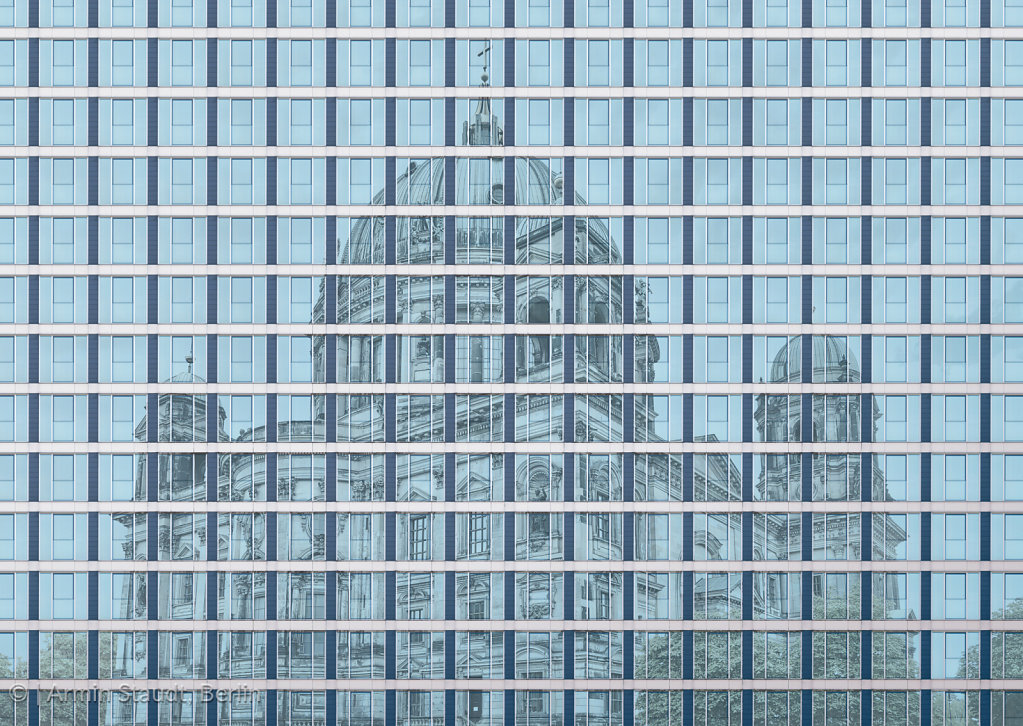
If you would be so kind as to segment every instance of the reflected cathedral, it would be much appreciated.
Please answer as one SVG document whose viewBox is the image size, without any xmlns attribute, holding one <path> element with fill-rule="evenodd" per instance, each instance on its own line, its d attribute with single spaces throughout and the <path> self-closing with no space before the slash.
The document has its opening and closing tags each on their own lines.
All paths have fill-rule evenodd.
<svg viewBox="0 0 1023 726">
<path fill-rule="evenodd" d="M 621 232 L 607 219 L 578 218 L 567 246 L 562 217 L 523 217 L 507 228 L 504 217 L 399 218 L 390 225 L 382 216 L 338 220 L 337 259 L 345 264 L 370 266 L 385 261 L 391 237 L 398 263 L 560 263 L 569 249 L 577 262 L 621 263 Z M 444 277 L 400 276 L 392 293 L 395 323 L 505 322 L 504 301 L 514 301 L 508 319 L 538 325 L 563 323 L 565 304 L 572 304 L 576 323 L 622 323 L 623 289 L 613 278 L 578 278 L 568 297 L 561 278 L 519 276 L 509 296 L 502 278 L 459 276 L 453 298 Z M 137 463 L 136 488 L 155 487 L 158 500 L 202 500 L 211 485 L 220 501 L 264 501 L 271 486 L 278 501 L 323 501 L 326 496 L 326 473 L 315 455 L 280 454 L 273 474 L 260 453 L 216 456 L 215 482 L 206 481 L 206 455 L 170 454 Z M 155 422 L 143 416 L 136 429 L 137 441 L 205 442 L 209 426 L 223 442 L 325 442 L 328 408 L 326 395 L 281 396 L 275 422 L 231 397 L 160 393 Z M 507 168 L 503 158 L 459 158 L 447 169 L 445 159 L 399 160 L 395 192 L 401 204 L 420 206 L 455 202 L 483 206 L 513 201 L 541 205 L 563 204 L 564 184 L 559 160 L 520 158 Z M 780 454 L 754 455 L 752 490 L 755 501 L 860 501 L 860 456 Z M 313 308 L 313 322 L 325 322 L 327 306 L 335 304 L 338 327 L 385 322 L 388 297 L 383 276 L 339 276 L 336 289 L 328 290 L 322 277 Z M 691 477 L 696 501 L 742 500 L 742 455 L 694 454 Z M 814 395 L 809 428 L 812 441 L 858 441 L 863 415 L 859 396 Z M 515 336 L 515 381 L 562 382 L 567 365 L 560 335 Z M 805 431 L 799 396 L 760 393 L 755 397 L 754 424 L 756 441 L 802 441 Z M 266 522 L 263 515 L 219 514 L 215 547 L 223 559 L 265 560 Z M 859 559 L 859 514 L 813 514 L 811 543 L 813 560 Z M 395 336 L 398 381 L 443 381 L 445 368 L 443 336 Z M 755 515 L 753 551 L 755 560 L 801 560 L 801 515 Z M 613 337 L 576 335 L 576 359 L 570 362 L 576 381 L 621 382 L 623 351 Z M 694 558 L 709 563 L 736 558 L 735 542 L 742 539 L 740 515 L 710 513 L 698 517 L 693 532 Z M 564 474 L 560 456 L 517 456 L 514 464 L 517 499 L 561 499 Z M 340 335 L 336 363 L 353 383 L 383 381 L 384 336 Z M 504 576 L 483 572 L 456 578 L 456 598 L 466 620 L 500 617 L 504 606 Z M 385 414 L 383 395 L 341 396 L 334 414 L 350 441 L 377 441 Z M 296 572 L 280 579 L 278 610 L 283 617 L 316 618 L 328 584 L 323 574 Z M 206 559 L 206 521 L 176 516 L 160 519 L 158 550 L 169 559 Z M 623 469 L 621 456 L 577 457 L 575 481 L 593 501 L 621 500 Z M 859 363 L 842 338 L 812 337 L 812 381 L 859 382 Z M 799 606 L 798 583 L 781 574 L 767 573 L 754 579 L 753 606 L 761 618 L 792 618 Z M 337 486 L 352 500 L 382 500 L 382 457 L 352 455 L 338 470 Z M 517 559 L 562 559 L 563 532 L 553 517 L 536 518 L 514 535 Z M 266 611 L 266 577 L 219 575 L 220 602 L 238 618 Z M 397 607 L 408 617 L 434 617 L 440 583 L 432 573 L 406 573 L 397 586 Z M 505 140 L 497 100 L 479 100 L 460 128 L 463 145 L 501 146 Z M 527 594 L 516 617 L 544 617 L 563 596 L 561 577 L 519 574 L 514 587 Z M 742 609 L 743 593 L 732 576 L 716 572 L 696 579 L 693 596 L 705 603 L 708 616 Z M 679 500 L 671 484 L 684 478 L 682 454 L 636 455 L 637 478 Z M 575 579 L 575 607 L 611 613 L 623 582 L 612 576 Z M 409 499 L 443 498 L 444 479 L 429 457 L 408 457 L 408 477 Z M 794 337 L 773 357 L 766 384 L 800 383 L 803 337 Z M 518 396 L 515 423 L 562 420 L 561 397 Z M 486 336 L 470 336 L 464 381 L 491 381 L 491 353 Z M 459 493 L 488 492 L 503 466 L 499 455 L 484 472 L 460 466 L 455 487 Z M 462 441 L 493 425 L 497 410 L 488 396 L 471 396 Z M 517 661 L 560 663 L 561 653 L 552 638 L 516 640 Z M 308 551 L 292 552 L 290 560 L 319 559 L 328 539 L 311 516 L 294 522 Z M 430 415 L 398 411 L 396 423 L 406 442 L 436 440 Z M 225 638 L 217 662 L 264 661 L 265 645 Z M 184 583 L 159 593 L 177 617 L 188 617 L 199 593 Z M 636 589 L 646 602 L 660 601 L 681 586 L 672 580 L 637 576 Z M 326 381 L 326 335 L 309 337 L 312 382 Z M 589 530 L 613 559 L 621 557 L 621 530 L 606 527 Z M 614 397 L 593 397 L 590 406 L 603 407 L 594 418 L 621 430 L 623 413 L 608 404 Z M 813 589 L 829 602 L 832 589 L 854 585 L 818 573 Z M 906 541 L 906 532 L 893 522 L 885 524 L 884 546 L 894 550 Z M 189 355 L 170 383 L 201 383 Z M 430 535 L 410 522 L 403 534 L 411 553 L 420 549 L 414 537 Z M 347 578 L 337 578 L 338 603 L 357 598 Z M 652 420 L 659 415 L 636 396 L 635 420 Z M 645 350 L 650 372 L 661 354 L 652 335 Z M 881 469 L 872 467 L 868 484 L 875 493 L 885 489 Z M 182 668 L 191 659 L 192 647 L 165 650 L 183 654 Z M 371 655 L 381 644 L 368 641 L 358 646 Z M 867 420 L 875 428 L 880 414 L 875 407 Z M 371 664 L 351 677 L 374 675 Z M 529 423 L 517 440 L 532 440 Z M 380 205 L 388 201 L 382 189 L 373 200 Z M 469 706 L 468 713 L 485 711 L 483 703 Z M 718 440 L 712 435 L 695 438 L 699 443 Z M 417 667 L 415 651 L 406 667 Z"/>
</svg>

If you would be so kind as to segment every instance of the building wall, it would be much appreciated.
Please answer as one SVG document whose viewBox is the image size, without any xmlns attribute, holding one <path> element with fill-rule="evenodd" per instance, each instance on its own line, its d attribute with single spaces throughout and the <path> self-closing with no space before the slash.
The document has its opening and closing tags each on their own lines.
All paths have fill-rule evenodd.
<svg viewBox="0 0 1023 726">
<path fill-rule="evenodd" d="M 0 8 L 0 656 L 0 723 L 22 726 L 441 726 L 645 726 L 657 724 L 1011 724 L 1023 713 L 1023 458 L 1023 159 L 1023 9 L 1012 0 L 706 0 L 173 0 L 14 0 Z"/>
</svg>

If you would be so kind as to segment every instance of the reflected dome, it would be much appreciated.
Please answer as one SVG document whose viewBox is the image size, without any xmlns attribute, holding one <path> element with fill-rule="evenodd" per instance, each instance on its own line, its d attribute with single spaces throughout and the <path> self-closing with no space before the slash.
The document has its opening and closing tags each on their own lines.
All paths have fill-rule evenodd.
<svg viewBox="0 0 1023 726">
<path fill-rule="evenodd" d="M 811 380 L 815 382 L 859 382 L 861 378 L 859 364 L 844 337 L 811 335 L 812 375 Z M 801 336 L 792 336 L 785 347 L 776 354 L 769 368 L 769 383 L 797 383 L 801 381 L 802 340 Z"/>
</svg>

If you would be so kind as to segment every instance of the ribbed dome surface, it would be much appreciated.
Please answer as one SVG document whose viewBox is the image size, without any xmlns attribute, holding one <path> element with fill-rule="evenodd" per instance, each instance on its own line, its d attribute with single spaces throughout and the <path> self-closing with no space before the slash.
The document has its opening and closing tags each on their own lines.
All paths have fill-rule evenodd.
<svg viewBox="0 0 1023 726">
<path fill-rule="evenodd" d="M 858 362 L 844 339 L 840 337 L 814 335 L 812 339 L 812 350 L 813 380 L 828 381 L 846 380 L 854 383 L 860 380 L 860 371 Z M 771 365 L 769 383 L 788 382 L 799 383 L 801 376 L 801 366 L 792 365 L 792 361 L 801 361 L 802 343 L 801 337 L 792 337 L 786 346 L 777 353 Z"/>
<path fill-rule="evenodd" d="M 504 189 L 505 167 L 504 158 L 481 157 L 470 159 L 459 159 L 455 165 L 454 203 L 478 206 L 479 216 L 491 216 L 499 213 L 496 206 L 508 203 L 536 205 L 563 205 L 563 181 L 561 172 L 553 172 L 547 160 L 540 158 L 517 159 L 514 177 L 514 197 L 507 196 Z M 396 199 L 402 206 L 417 207 L 446 204 L 447 191 L 445 158 L 410 160 L 408 172 L 400 175 L 395 182 Z M 385 226 L 382 218 L 364 218 L 353 222 L 350 236 L 339 256 L 346 264 L 369 264 L 375 259 L 382 259 L 385 246 Z M 385 192 L 381 191 L 374 196 L 373 203 L 382 207 L 386 204 Z M 576 203 L 585 203 L 577 194 Z M 597 230 L 591 229 L 591 237 Z"/>
</svg>

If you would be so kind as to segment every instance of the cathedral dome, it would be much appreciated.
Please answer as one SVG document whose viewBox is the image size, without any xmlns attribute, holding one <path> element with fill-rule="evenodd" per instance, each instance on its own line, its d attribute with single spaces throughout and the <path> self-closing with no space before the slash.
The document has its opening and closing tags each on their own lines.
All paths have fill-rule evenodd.
<svg viewBox="0 0 1023 726">
<path fill-rule="evenodd" d="M 514 177 L 514 197 L 507 196 L 505 190 L 505 167 L 503 158 L 479 157 L 470 159 L 456 159 L 454 167 L 454 183 L 455 203 L 473 206 L 473 216 L 492 216 L 504 214 L 497 208 L 507 202 L 535 205 L 563 205 L 563 174 L 552 168 L 548 160 L 540 158 L 517 159 Z M 408 172 L 402 172 L 395 181 L 395 198 L 403 206 L 414 207 L 437 206 L 446 204 L 446 160 L 442 158 L 409 160 Z M 352 220 L 351 232 L 338 254 L 344 264 L 369 264 L 383 259 L 385 246 L 385 226 L 383 217 L 365 217 Z M 386 191 L 380 190 L 373 197 L 373 205 L 383 207 L 387 204 Z M 585 203 L 577 195 L 576 203 Z"/>
<path fill-rule="evenodd" d="M 815 335 L 811 337 L 812 355 L 811 381 L 816 382 L 859 382 L 861 378 L 859 365 L 845 338 L 840 336 L 825 336 Z M 797 383 L 801 381 L 802 336 L 792 336 L 788 342 L 775 356 L 770 366 L 768 383 Z"/>
</svg>

